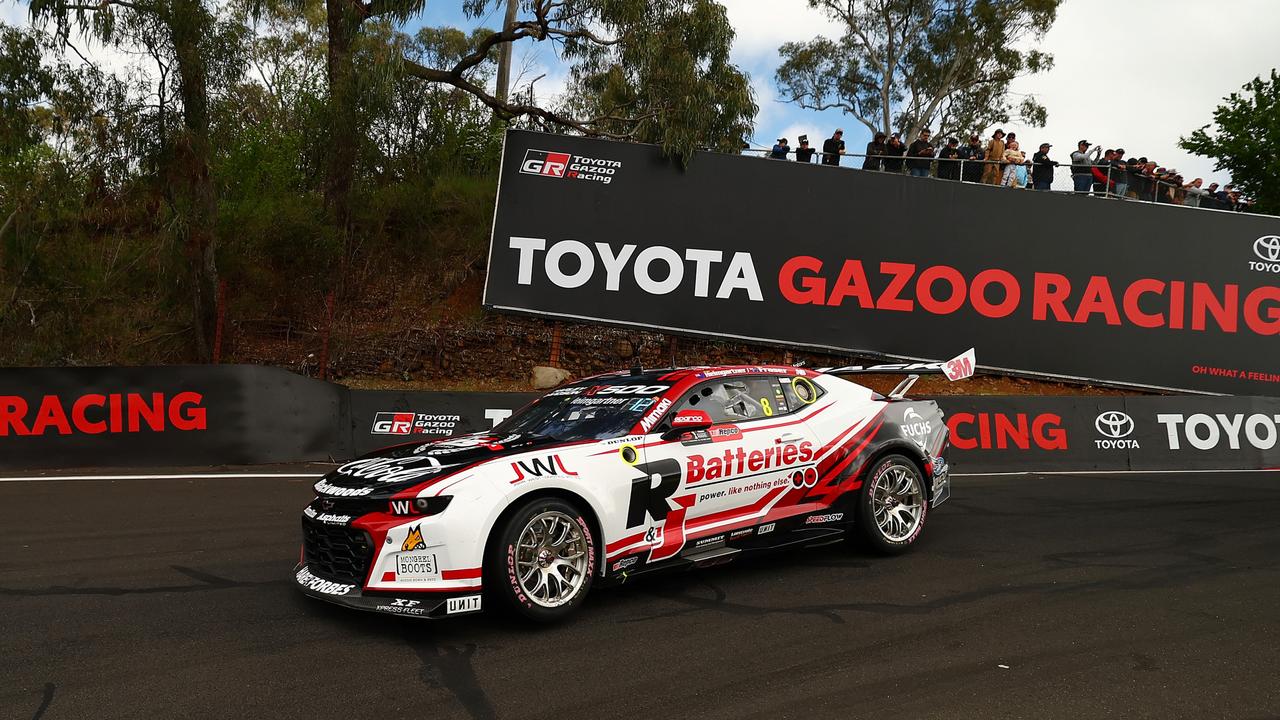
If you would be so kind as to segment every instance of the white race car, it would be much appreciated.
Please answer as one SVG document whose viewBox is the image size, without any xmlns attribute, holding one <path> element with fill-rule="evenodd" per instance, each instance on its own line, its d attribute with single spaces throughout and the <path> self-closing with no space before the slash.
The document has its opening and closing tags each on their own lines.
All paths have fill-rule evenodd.
<svg viewBox="0 0 1280 720">
<path fill-rule="evenodd" d="M 294 574 L 297 585 L 309 596 L 359 609 L 431 618 L 475 612 L 497 603 L 533 620 L 556 620 L 574 611 L 596 582 L 621 582 L 642 572 L 724 563 L 758 551 L 828 542 L 845 533 L 880 553 L 902 552 L 918 539 L 931 509 L 948 498 L 947 428 L 936 403 L 884 396 L 833 374 L 787 366 L 726 366 L 620 372 L 594 377 L 551 391 L 488 432 L 392 447 L 342 465 L 315 484 L 316 499 L 303 510 L 303 554 Z"/>
</svg>

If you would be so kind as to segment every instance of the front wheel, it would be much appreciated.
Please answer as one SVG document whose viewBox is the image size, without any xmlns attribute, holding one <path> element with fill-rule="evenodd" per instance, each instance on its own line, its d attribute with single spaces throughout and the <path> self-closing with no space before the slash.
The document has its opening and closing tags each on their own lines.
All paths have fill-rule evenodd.
<svg viewBox="0 0 1280 720">
<path fill-rule="evenodd" d="M 921 472 L 915 463 L 901 455 L 894 454 L 882 458 L 871 470 L 858 498 L 856 531 L 858 540 L 873 551 L 885 554 L 896 554 L 904 552 L 915 542 L 924 526 L 929 504 Z"/>
<path fill-rule="evenodd" d="M 541 498 L 525 503 L 512 514 L 499 531 L 490 550 L 487 565 L 491 569 L 489 583 L 496 600 L 524 618 L 542 622 L 558 621 L 571 614 L 584 599 L 592 584 L 596 568 L 596 540 L 582 512 L 572 504 L 556 498 Z"/>
</svg>

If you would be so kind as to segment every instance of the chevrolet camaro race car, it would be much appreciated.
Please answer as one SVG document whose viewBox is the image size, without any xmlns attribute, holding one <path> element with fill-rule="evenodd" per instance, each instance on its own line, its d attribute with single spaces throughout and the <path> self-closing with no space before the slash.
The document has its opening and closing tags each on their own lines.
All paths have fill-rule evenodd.
<svg viewBox="0 0 1280 720">
<path fill-rule="evenodd" d="M 342 465 L 315 483 L 316 499 L 302 511 L 303 547 L 294 582 L 309 596 L 351 607 L 393 614 L 434 618 L 476 612 L 495 603 L 532 620 L 556 620 L 572 612 L 596 583 L 618 583 L 645 572 L 720 564 L 758 551 L 827 543 L 846 535 L 880 553 L 901 553 L 917 540 L 932 509 L 948 498 L 947 429 L 935 402 L 883 396 L 834 374 L 790 366 L 741 366 L 628 371 L 597 376 L 550 391 L 488 432 L 391 447 Z"/>
</svg>

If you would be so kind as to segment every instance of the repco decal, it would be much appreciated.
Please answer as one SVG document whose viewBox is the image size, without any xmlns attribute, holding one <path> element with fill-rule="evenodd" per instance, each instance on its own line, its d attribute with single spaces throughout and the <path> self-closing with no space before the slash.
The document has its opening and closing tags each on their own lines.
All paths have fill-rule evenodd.
<svg viewBox="0 0 1280 720">
<path fill-rule="evenodd" d="M 696 494 L 689 494 L 673 497 L 680 487 L 682 467 L 676 459 L 663 459 L 637 465 L 636 469 L 645 474 L 632 480 L 630 496 L 627 513 L 627 528 L 642 526 L 651 520 L 658 524 L 647 531 L 645 539 L 652 544 L 648 561 L 655 562 L 675 556 L 684 546 L 686 513 L 696 503 Z"/>
<path fill-rule="evenodd" d="M 168 431 L 203 431 L 207 429 L 207 411 L 203 404 L 203 395 L 193 392 L 181 392 L 168 396 L 164 393 L 157 392 L 148 394 L 87 394 L 65 400 L 55 395 L 44 395 L 37 406 L 29 405 L 26 399 L 16 396 L 0 396 L 0 436 L 29 436 L 87 434 L 114 434 Z"/>
</svg>

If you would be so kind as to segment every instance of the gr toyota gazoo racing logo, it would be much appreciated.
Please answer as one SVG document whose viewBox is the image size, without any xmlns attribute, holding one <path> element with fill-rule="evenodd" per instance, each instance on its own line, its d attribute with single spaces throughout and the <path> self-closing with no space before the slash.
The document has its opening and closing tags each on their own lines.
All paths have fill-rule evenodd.
<svg viewBox="0 0 1280 720">
<path fill-rule="evenodd" d="M 1095 418 L 1095 429 L 1104 438 L 1095 440 L 1096 447 L 1100 449 L 1121 449 L 1140 448 L 1139 442 L 1128 437 L 1135 431 L 1135 424 L 1132 418 L 1124 412 L 1118 411 L 1104 411 Z"/>
<path fill-rule="evenodd" d="M 376 412 L 370 434 L 401 435 L 421 434 L 434 435 L 452 435 L 461 421 L 460 415 L 404 412 Z"/>
<path fill-rule="evenodd" d="M 1249 264 L 1251 270 L 1265 272 L 1280 273 L 1280 236 L 1274 235 L 1268 235 L 1257 238 L 1253 244 L 1253 253 L 1259 258 L 1258 262 L 1250 259 Z"/>
<path fill-rule="evenodd" d="M 594 181 L 609 185 L 622 165 L 620 161 L 585 156 L 559 152 L 530 149 L 526 151 L 524 159 L 520 166 L 519 173 L 558 178 Z"/>
</svg>

